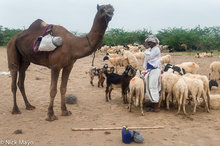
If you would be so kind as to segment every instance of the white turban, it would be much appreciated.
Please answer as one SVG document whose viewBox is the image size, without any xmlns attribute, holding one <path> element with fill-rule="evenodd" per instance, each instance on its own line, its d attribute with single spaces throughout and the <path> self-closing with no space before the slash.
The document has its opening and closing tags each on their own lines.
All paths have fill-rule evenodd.
<svg viewBox="0 0 220 146">
<path fill-rule="evenodd" d="M 159 39 L 153 35 L 149 35 L 146 39 L 145 42 L 152 42 L 158 44 L 159 44 Z"/>
</svg>

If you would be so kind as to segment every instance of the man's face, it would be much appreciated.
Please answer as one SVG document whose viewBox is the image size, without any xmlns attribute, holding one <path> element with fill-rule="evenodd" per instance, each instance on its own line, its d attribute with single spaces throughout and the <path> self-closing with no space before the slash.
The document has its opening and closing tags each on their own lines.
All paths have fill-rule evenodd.
<svg viewBox="0 0 220 146">
<path fill-rule="evenodd" d="M 151 47 L 149 48 L 154 48 L 152 47 L 156 46 L 156 44 L 152 42 L 145 42 L 145 47 L 147 48 Z"/>
</svg>

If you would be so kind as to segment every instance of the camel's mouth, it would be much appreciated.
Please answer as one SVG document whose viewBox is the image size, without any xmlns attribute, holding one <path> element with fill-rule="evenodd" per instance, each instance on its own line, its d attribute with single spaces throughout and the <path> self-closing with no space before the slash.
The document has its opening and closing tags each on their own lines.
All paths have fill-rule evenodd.
<svg viewBox="0 0 220 146">
<path fill-rule="evenodd" d="M 111 12 L 107 12 L 106 15 L 111 18 L 112 18 L 114 14 L 113 11 L 109 11 Z"/>
<path fill-rule="evenodd" d="M 114 14 L 114 9 L 112 5 L 108 4 L 108 5 L 99 6 L 101 7 L 100 11 L 105 13 L 103 14 L 106 15 L 109 19 L 110 17 L 110 21 Z M 101 10 L 102 9 L 104 10 Z"/>
</svg>

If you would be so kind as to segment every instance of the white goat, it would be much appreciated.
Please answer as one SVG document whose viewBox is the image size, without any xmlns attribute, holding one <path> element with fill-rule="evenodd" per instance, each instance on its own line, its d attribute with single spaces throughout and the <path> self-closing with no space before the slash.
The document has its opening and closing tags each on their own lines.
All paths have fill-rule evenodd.
<svg viewBox="0 0 220 146">
<path fill-rule="evenodd" d="M 135 77 L 130 80 L 129 88 L 130 90 L 129 107 L 129 111 L 131 112 L 131 109 L 132 103 L 136 102 L 135 103 L 136 108 L 139 104 L 140 101 L 140 106 L 142 115 L 144 115 L 143 109 L 144 95 L 144 83 L 143 79 L 140 78 L 140 73 L 139 69 L 136 73 Z M 135 101 L 134 99 L 135 96 Z"/>
</svg>

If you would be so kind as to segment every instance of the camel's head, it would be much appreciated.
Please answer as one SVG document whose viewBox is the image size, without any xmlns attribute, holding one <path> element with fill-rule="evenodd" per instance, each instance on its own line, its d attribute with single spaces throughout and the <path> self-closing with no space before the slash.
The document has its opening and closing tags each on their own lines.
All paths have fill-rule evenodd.
<svg viewBox="0 0 220 146">
<path fill-rule="evenodd" d="M 114 9 L 112 5 L 108 4 L 109 5 L 99 5 L 101 6 L 97 5 L 97 7 L 98 13 L 102 16 L 100 17 L 104 17 L 107 22 L 108 22 L 112 19 L 114 11 Z"/>
</svg>

